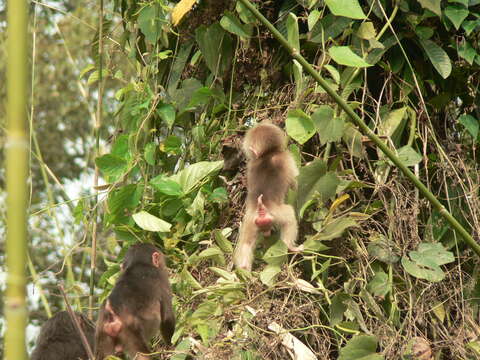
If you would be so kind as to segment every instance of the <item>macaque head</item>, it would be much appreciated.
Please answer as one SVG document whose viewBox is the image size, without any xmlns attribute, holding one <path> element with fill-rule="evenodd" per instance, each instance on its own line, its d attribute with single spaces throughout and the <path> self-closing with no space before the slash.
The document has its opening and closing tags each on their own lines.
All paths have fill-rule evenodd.
<svg viewBox="0 0 480 360">
<path fill-rule="evenodd" d="M 288 140 L 283 130 L 282 130 L 277 126 L 270 123 L 261 123 L 248 131 L 243 142 L 243 149 L 248 159 L 255 159 L 260 157 L 269 152 L 280 151 L 284 151 Z"/>
<path fill-rule="evenodd" d="M 152 265 L 158 268 L 165 267 L 165 261 L 164 256 L 154 245 L 145 243 L 139 243 L 131 246 L 128 250 L 123 261 L 122 265 L 122 269 L 125 270 L 133 265 L 138 264 Z"/>
</svg>

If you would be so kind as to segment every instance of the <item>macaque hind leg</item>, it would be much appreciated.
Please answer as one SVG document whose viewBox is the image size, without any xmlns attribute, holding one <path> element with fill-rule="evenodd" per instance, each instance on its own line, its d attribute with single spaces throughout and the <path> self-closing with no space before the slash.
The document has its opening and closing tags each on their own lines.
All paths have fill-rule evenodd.
<svg viewBox="0 0 480 360">
<path fill-rule="evenodd" d="M 280 227 L 281 239 L 287 246 L 290 251 L 294 252 L 298 252 L 303 250 L 303 245 L 296 246 L 296 242 L 298 233 L 298 227 L 293 207 L 291 205 L 283 204 L 279 206 L 273 206 L 269 209 L 275 219 L 275 223 Z"/>
<path fill-rule="evenodd" d="M 247 206 L 247 209 L 241 225 L 240 230 L 237 247 L 236 247 L 234 255 L 234 262 L 236 267 L 250 271 L 252 266 L 255 246 L 258 233 L 258 228 L 255 224 L 256 208 Z"/>
</svg>

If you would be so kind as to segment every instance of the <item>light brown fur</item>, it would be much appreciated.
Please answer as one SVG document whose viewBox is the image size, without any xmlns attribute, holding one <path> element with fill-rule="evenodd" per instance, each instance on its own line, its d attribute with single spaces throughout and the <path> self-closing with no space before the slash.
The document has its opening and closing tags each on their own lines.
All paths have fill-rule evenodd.
<svg viewBox="0 0 480 360">
<path fill-rule="evenodd" d="M 295 246 L 298 228 L 293 207 L 285 203 L 285 198 L 289 188 L 296 186 L 297 167 L 290 153 L 286 150 L 287 138 L 284 132 L 278 127 L 272 124 L 263 123 L 256 126 L 248 131 L 243 142 L 243 149 L 247 157 L 247 186 L 248 190 L 245 213 L 240 230 L 238 244 L 234 256 L 234 262 L 236 266 L 244 269 L 251 270 L 253 259 L 253 254 L 259 229 L 254 223 L 258 215 L 258 199 L 263 194 L 263 203 L 273 218 L 273 223 L 279 226 L 282 240 L 291 251 L 301 251 L 302 247 Z"/>
</svg>

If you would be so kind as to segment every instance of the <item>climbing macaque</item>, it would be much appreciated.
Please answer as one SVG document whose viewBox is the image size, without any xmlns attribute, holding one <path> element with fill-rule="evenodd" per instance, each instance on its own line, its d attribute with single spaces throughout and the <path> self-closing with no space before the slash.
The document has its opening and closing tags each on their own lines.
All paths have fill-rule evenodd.
<svg viewBox="0 0 480 360">
<path fill-rule="evenodd" d="M 281 239 L 287 246 L 289 250 L 295 252 L 303 250 L 303 246 L 295 246 L 298 229 L 294 208 L 284 202 L 289 188 L 296 188 L 296 177 L 298 173 L 297 167 L 291 155 L 287 150 L 287 138 L 283 130 L 272 124 L 264 123 L 256 126 L 248 131 L 243 142 L 243 149 L 247 158 L 247 197 L 245 214 L 241 225 L 237 247 L 234 256 L 234 262 L 237 267 L 251 271 L 254 250 L 259 230 L 265 236 L 270 236 L 273 225 L 280 227 Z"/>
<path fill-rule="evenodd" d="M 87 352 L 80 339 L 80 335 L 77 330 L 69 315 L 66 311 L 61 311 L 45 322 L 42 327 L 34 350 L 31 356 L 31 360 L 88 360 Z M 91 348 L 93 348 L 95 328 L 93 324 L 83 315 L 79 313 L 74 313 L 78 320 L 84 334 Z"/>
<path fill-rule="evenodd" d="M 132 359 L 143 360 L 150 359 L 146 354 L 150 353 L 149 342 L 159 329 L 166 343 L 170 344 L 175 328 L 175 318 L 172 306 L 172 294 L 167 272 L 164 255 L 151 244 L 137 244 L 129 247 L 122 265 L 122 272 L 112 291 L 100 310 L 96 331 L 96 339 L 95 360 L 102 360 L 109 355 L 118 355 L 126 352 Z"/>
</svg>

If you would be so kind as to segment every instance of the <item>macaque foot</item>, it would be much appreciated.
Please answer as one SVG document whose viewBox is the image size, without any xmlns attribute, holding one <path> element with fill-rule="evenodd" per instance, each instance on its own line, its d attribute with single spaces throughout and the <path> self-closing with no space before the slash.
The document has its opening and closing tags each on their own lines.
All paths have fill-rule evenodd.
<svg viewBox="0 0 480 360">
<path fill-rule="evenodd" d="M 303 244 L 295 247 L 289 247 L 289 251 L 293 252 L 297 253 L 295 252 L 300 252 L 304 251 L 304 246 Z"/>
</svg>

